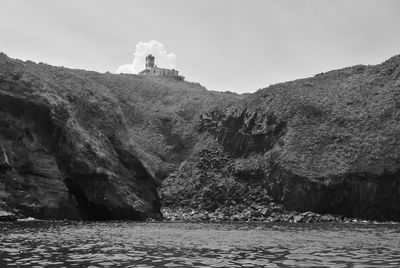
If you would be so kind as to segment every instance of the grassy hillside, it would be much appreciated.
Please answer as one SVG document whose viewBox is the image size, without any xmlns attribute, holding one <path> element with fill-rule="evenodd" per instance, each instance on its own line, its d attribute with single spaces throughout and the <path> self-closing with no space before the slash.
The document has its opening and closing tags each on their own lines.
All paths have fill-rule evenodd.
<svg viewBox="0 0 400 268">
<path fill-rule="evenodd" d="M 27 216 L 59 218 L 130 219 L 142 219 L 148 217 L 160 217 L 159 204 L 155 184 L 168 175 L 191 151 L 197 140 L 195 126 L 202 112 L 219 104 L 234 102 L 240 99 L 239 95 L 207 91 L 198 84 L 173 80 L 132 75 L 103 74 L 10 59 L 4 54 L 0 54 L 0 151 L 3 152 L 0 167 L 0 209 Z"/>
<path fill-rule="evenodd" d="M 15 75 L 28 84 L 35 85 L 36 90 L 29 90 L 30 94 L 39 95 L 62 109 L 64 102 L 71 105 L 68 112 L 75 115 L 78 120 L 84 123 L 90 135 L 95 135 L 99 127 L 104 131 L 113 132 L 115 124 L 123 123 L 129 133 L 130 142 L 135 145 L 137 152 L 143 159 L 147 168 L 159 179 L 163 178 L 184 160 L 196 142 L 195 126 L 202 112 L 222 104 L 233 103 L 242 98 L 242 96 L 228 92 L 224 93 L 209 91 L 197 83 L 186 82 L 173 79 L 126 74 L 113 74 L 109 73 L 101 74 L 96 72 L 70 69 L 43 64 L 36 64 L 32 62 L 14 61 Z M 98 123 L 98 113 L 104 115 Z"/>
<path fill-rule="evenodd" d="M 381 64 L 373 66 L 355 66 L 319 74 L 314 77 L 273 85 L 249 95 L 238 103 L 228 104 L 203 114 L 199 129 L 212 144 L 196 152 L 181 165 L 180 169 L 163 183 L 163 198 L 168 205 L 191 204 L 205 208 L 223 208 L 232 201 L 238 202 L 236 191 L 232 186 L 238 183 L 247 189 L 244 196 L 253 196 L 245 202 L 257 203 L 259 199 L 267 199 L 272 196 L 275 202 L 283 203 L 287 208 L 302 211 L 311 210 L 322 213 L 335 213 L 353 217 L 389 219 L 399 219 L 400 204 L 400 56 L 396 56 Z M 224 155 L 224 162 L 220 158 L 221 167 L 213 168 L 203 164 L 204 160 L 201 156 L 210 152 L 216 155 Z M 218 194 L 210 193 L 210 189 L 223 187 L 225 193 L 233 192 L 223 202 L 217 198 Z M 268 192 L 255 194 L 253 190 L 260 186 Z M 204 194 L 208 196 L 203 202 L 198 198 Z"/>
<path fill-rule="evenodd" d="M 400 149 L 400 56 L 396 56 L 379 65 L 373 66 L 356 66 L 317 75 L 313 77 L 275 85 L 257 92 L 247 98 L 242 105 L 250 111 L 256 111 L 262 114 L 271 114 L 281 121 L 287 122 L 287 130 L 279 147 L 279 161 L 283 167 L 289 168 L 298 175 L 316 178 L 355 172 L 363 172 L 378 175 L 399 171 L 400 157 L 399 153 Z"/>
<path fill-rule="evenodd" d="M 284 205 L 288 209 L 343 214 L 347 216 L 386 219 L 397 219 L 400 212 L 400 55 L 376 66 L 354 66 L 317 75 L 313 77 L 274 85 L 251 94 L 241 95 L 208 91 L 199 84 L 164 78 L 132 75 L 103 74 L 10 59 L 4 53 L 0 55 L 0 208 L 26 215 L 56 215 L 60 217 L 82 218 L 82 211 L 97 219 L 158 217 L 160 204 L 156 192 L 156 186 L 165 178 L 161 192 L 166 205 L 199 208 L 224 211 L 231 214 L 249 206 L 256 207 L 267 215 L 271 204 L 271 211 L 281 211 Z"/>
</svg>

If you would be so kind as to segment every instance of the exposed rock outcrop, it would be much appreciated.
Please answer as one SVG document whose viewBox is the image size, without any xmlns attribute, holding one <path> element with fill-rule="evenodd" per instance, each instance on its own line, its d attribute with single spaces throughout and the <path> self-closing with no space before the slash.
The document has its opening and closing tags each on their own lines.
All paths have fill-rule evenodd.
<svg viewBox="0 0 400 268">
<path fill-rule="evenodd" d="M 351 217 L 385 220 L 400 220 L 400 56 L 396 56 L 380 65 L 372 66 L 357 66 L 329 72 L 315 77 L 274 85 L 250 95 L 238 104 L 218 108 L 205 113 L 200 118 L 199 129 L 207 141 L 182 164 L 180 169 L 164 181 L 161 196 L 168 207 L 174 204 L 206 209 L 210 201 L 215 203 L 210 209 L 224 208 L 228 205 L 214 200 L 222 194 L 227 195 L 228 200 L 250 204 L 264 202 L 256 199 L 270 199 L 282 204 L 288 210 L 306 211 L 339 214 Z M 239 185 L 249 190 L 243 191 L 242 196 L 245 200 L 238 200 L 235 194 L 230 195 L 233 185 Z M 220 155 L 215 158 L 208 158 L 211 164 L 204 166 L 201 154 L 210 150 Z M 265 191 L 251 194 L 258 186 Z M 207 198 L 202 201 L 199 196 L 208 192 Z"/>
<path fill-rule="evenodd" d="M 61 219 L 93 219 L 97 220 L 122 219 L 143 220 L 147 218 L 161 219 L 160 204 L 156 190 L 157 185 L 190 151 L 195 139 L 191 125 L 203 106 L 208 107 L 222 99 L 236 99 L 238 95 L 213 93 L 196 84 L 129 75 L 102 74 L 10 59 L 5 54 L 0 54 L 0 210 L 22 217 Z"/>
<path fill-rule="evenodd" d="M 343 219 L 336 215 L 385 220 L 400 220 L 400 56 L 394 57 L 382 64 L 374 66 L 356 66 L 330 72 L 313 77 L 275 85 L 246 96 L 208 91 L 198 84 L 160 78 L 129 75 L 102 74 L 13 60 L 0 53 L 0 211 L 11 218 L 24 217 L 63 219 L 128 219 L 141 220 L 161 217 L 159 200 L 156 189 L 162 182 L 160 194 L 167 211 L 207 211 L 199 214 L 217 218 L 258 219 L 273 217 L 290 221 L 319 221 L 323 216 L 317 214 L 333 214 L 333 219 Z"/>
<path fill-rule="evenodd" d="M 36 85 L 27 86 L 19 79 L 8 81 L 4 71 L 10 68 L 2 68 L 4 77 L 0 83 L 0 121 L 1 163 L 2 169 L 0 173 L 2 190 L 1 201 L 5 206 L 18 214 L 40 218 L 131 219 L 160 218 L 159 204 L 154 180 L 134 154 L 134 150 L 128 150 L 130 144 L 124 144 L 123 140 L 126 135 L 122 124 L 116 128 L 113 134 L 100 130 L 90 134 L 90 130 L 69 111 L 74 109 L 66 102 L 51 103 L 44 95 L 35 94 Z M 104 119 L 104 124 L 111 123 Z"/>
</svg>

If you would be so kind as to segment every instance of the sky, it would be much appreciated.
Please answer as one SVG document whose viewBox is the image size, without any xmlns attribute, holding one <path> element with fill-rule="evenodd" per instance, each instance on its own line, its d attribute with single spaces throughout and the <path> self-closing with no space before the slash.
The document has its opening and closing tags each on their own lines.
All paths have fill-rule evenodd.
<svg viewBox="0 0 400 268">
<path fill-rule="evenodd" d="M 400 54 L 400 0 L 394 0 L 162 0 L 158 1 L 114 0 L 0 0 L 0 50 L 10 57 L 68 67 L 106 72 L 135 72 L 144 67 L 144 57 L 149 53 L 155 54 L 158 67 L 175 68 L 189 81 L 198 82 L 210 90 L 243 92 L 252 92 L 272 84 L 310 76 L 330 70 L 358 64 L 378 64 L 395 55 Z"/>
</svg>

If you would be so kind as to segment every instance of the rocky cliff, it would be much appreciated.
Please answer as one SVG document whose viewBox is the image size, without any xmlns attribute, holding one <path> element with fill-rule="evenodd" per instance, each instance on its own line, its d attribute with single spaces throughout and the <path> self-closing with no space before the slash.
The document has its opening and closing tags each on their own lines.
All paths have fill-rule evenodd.
<svg viewBox="0 0 400 268">
<path fill-rule="evenodd" d="M 197 139 L 193 132 L 195 119 L 201 111 L 220 102 L 228 102 L 237 100 L 239 95 L 209 92 L 198 84 L 130 75 L 102 74 L 10 59 L 4 53 L 0 55 L 0 214 L 52 219 L 93 219 L 97 220 L 120 219 L 142 220 L 148 218 L 161 218 L 160 203 L 156 190 L 157 184 L 174 169 L 186 156 Z"/>
<path fill-rule="evenodd" d="M 400 55 L 377 66 L 356 66 L 319 74 L 314 77 L 274 85 L 251 94 L 239 103 L 216 108 L 202 114 L 198 124 L 202 139 L 192 154 L 163 184 L 161 195 L 164 203 L 168 206 L 188 207 L 220 212 L 229 215 L 238 211 L 243 212 L 251 206 L 267 206 L 279 203 L 289 210 L 339 214 L 351 217 L 386 220 L 400 220 Z"/>
<path fill-rule="evenodd" d="M 164 206 L 170 208 L 199 209 L 210 212 L 214 218 L 266 220 L 272 215 L 286 211 L 311 211 L 371 219 L 400 220 L 400 55 L 376 66 L 356 66 L 320 74 L 310 78 L 274 85 L 245 96 L 208 91 L 199 84 L 154 77 L 127 75 L 103 74 L 14 60 L 0 53 L 0 219 L 14 219 L 18 217 L 29 217 L 57 219 L 93 219 L 97 220 L 161 218 L 157 187 Z M 285 217 L 310 220 L 322 219 L 308 212 L 304 214 L 288 213 Z M 334 216 L 325 216 L 326 221 L 340 219 Z"/>
</svg>

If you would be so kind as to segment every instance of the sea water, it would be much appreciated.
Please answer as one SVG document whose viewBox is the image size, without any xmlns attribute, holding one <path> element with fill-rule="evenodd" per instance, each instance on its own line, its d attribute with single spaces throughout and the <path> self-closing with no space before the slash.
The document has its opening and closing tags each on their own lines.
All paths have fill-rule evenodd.
<svg viewBox="0 0 400 268">
<path fill-rule="evenodd" d="M 149 223 L 125 222 L 77 222 L 32 221 L 28 222 L 18 222 L 0 223 L 0 267 L 400 267 L 400 224 L 357 224 L 351 223 L 343 224 L 263 223 L 173 223 L 169 222 Z"/>
</svg>

